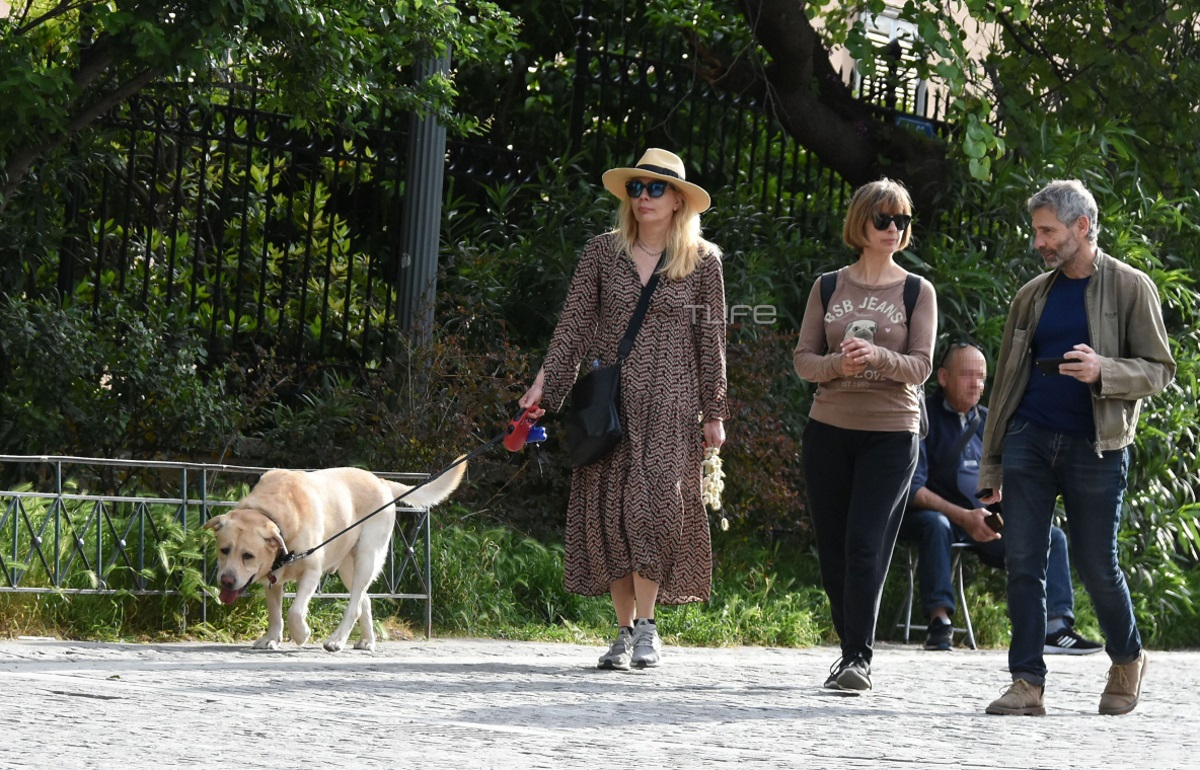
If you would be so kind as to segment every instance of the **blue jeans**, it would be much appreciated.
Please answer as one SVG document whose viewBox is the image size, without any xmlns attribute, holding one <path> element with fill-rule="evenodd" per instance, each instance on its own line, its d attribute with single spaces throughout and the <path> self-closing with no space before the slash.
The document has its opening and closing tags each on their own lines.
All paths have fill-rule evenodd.
<svg viewBox="0 0 1200 770">
<path fill-rule="evenodd" d="M 958 526 L 952 523 L 941 512 L 925 509 L 909 509 L 905 514 L 899 537 L 916 542 L 918 555 L 918 574 L 922 609 L 928 618 L 936 608 L 945 608 L 952 616 L 957 609 L 951 571 L 952 563 L 951 545 L 955 543 L 970 543 L 983 561 L 998 568 L 1003 568 L 1006 555 L 1005 538 L 980 543 L 973 540 Z M 1051 526 L 1046 587 L 1047 618 L 1065 618 L 1070 625 L 1074 620 L 1073 605 L 1074 591 L 1071 577 L 1067 538 L 1064 532 L 1057 526 Z"/>
<path fill-rule="evenodd" d="M 1003 503 L 1006 526 L 1008 606 L 1012 630 L 1009 665 L 1012 677 L 1043 685 L 1047 671 L 1043 656 L 1046 622 L 1048 540 L 1056 499 L 1061 492 L 1077 570 L 1093 604 L 1111 661 L 1117 665 L 1137 660 L 1142 647 L 1127 583 L 1117 560 L 1117 537 L 1128 466 L 1128 449 L 1108 451 L 1098 455 L 1088 438 L 1045 430 L 1018 417 L 1010 420 L 1003 445 Z"/>
</svg>

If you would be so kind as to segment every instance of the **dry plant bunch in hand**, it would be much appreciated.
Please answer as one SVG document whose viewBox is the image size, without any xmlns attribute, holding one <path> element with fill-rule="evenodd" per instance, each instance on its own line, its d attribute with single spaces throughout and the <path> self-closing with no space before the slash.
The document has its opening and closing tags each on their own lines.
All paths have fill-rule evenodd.
<svg viewBox="0 0 1200 770">
<path fill-rule="evenodd" d="M 714 511 L 719 511 L 722 507 L 721 497 L 724 487 L 724 474 L 718 447 L 706 447 L 702 468 L 702 499 L 705 506 Z M 719 522 L 722 530 L 728 530 L 728 520 L 723 514 Z"/>
</svg>

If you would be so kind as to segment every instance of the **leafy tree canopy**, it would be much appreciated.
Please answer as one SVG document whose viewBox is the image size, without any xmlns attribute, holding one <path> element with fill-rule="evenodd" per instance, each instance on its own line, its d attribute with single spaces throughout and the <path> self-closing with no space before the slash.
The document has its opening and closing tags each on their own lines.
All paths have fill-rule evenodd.
<svg viewBox="0 0 1200 770">
<path fill-rule="evenodd" d="M 4 104 L 6 130 L 0 137 L 0 211 L 36 160 L 91 124 L 102 114 L 156 80 L 166 80 L 185 87 L 216 82 L 250 83 L 267 88 L 258 106 L 296 116 L 298 120 L 340 120 L 352 124 L 377 120 L 397 111 L 419 110 L 433 113 L 461 133 L 475 129 L 475 119 L 453 113 L 454 74 L 413 77 L 413 64 L 441 57 L 452 50 L 456 64 L 498 59 L 513 45 L 517 21 L 488 0 L 443 1 L 412 0 L 378 3 L 367 0 L 331 0 L 319 3 L 297 0 L 111 0 L 107 2 L 26 0 L 15 4 L 8 18 L 0 19 L 0 104 Z"/>
<path fill-rule="evenodd" d="M 1200 97 L 1200 5 L 1163 0 L 1063 0 L 1054 3 L 935 0 L 844 4 L 831 0 L 720 0 L 699 4 L 691 0 L 663 0 L 652 14 L 659 24 L 677 29 L 694 41 L 696 71 L 719 88 L 756 95 L 770 103 L 783 126 L 852 184 L 859 184 L 886 173 L 920 182 L 915 193 L 929 204 L 962 167 L 979 180 L 989 179 L 994 162 L 1010 148 L 1022 152 L 1045 126 L 1067 130 L 1123 131 L 1132 138 L 1124 162 L 1137 164 L 1145 181 L 1172 196 L 1196 187 L 1200 129 L 1194 113 Z M 950 141 L 933 141 L 889 123 L 856 99 L 830 64 L 829 51 L 843 45 L 870 75 L 886 62 L 884 50 L 866 35 L 869 20 L 888 11 L 917 31 L 909 57 L 918 77 L 944 85 L 950 99 L 949 121 L 958 131 Z"/>
</svg>

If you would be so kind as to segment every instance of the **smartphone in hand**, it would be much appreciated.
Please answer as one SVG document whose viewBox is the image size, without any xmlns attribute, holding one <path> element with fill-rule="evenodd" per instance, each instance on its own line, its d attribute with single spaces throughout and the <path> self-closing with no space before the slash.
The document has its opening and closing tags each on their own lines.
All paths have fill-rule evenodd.
<svg viewBox="0 0 1200 770">
<path fill-rule="evenodd" d="M 1059 366 L 1063 364 L 1072 362 L 1073 359 L 1068 359 L 1063 357 L 1055 358 L 1039 359 L 1035 360 L 1035 364 L 1040 371 L 1045 375 L 1053 375 L 1060 374 Z"/>
<path fill-rule="evenodd" d="M 1000 512 L 1000 503 L 992 503 L 985 507 L 990 513 L 985 517 L 984 522 L 987 526 L 995 532 L 1000 533 L 1004 527 L 1004 522 Z"/>
</svg>

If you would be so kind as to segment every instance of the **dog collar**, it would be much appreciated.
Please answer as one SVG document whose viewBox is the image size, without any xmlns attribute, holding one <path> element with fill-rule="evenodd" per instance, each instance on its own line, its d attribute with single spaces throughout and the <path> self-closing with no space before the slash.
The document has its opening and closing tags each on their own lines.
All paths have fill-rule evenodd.
<svg viewBox="0 0 1200 770">
<path fill-rule="evenodd" d="M 276 579 L 274 573 L 283 567 L 295 560 L 295 556 L 286 550 L 282 550 L 278 552 L 268 576 L 268 578 L 272 584 Z"/>
</svg>

